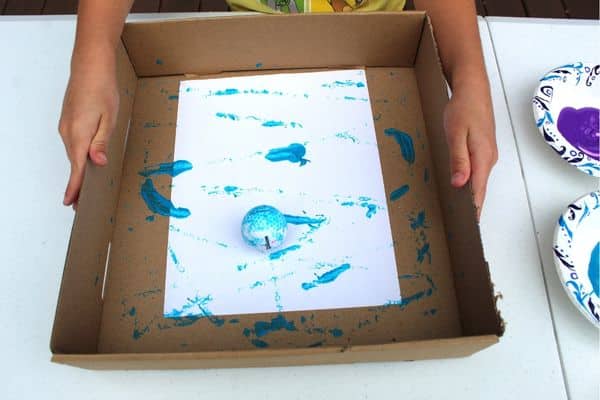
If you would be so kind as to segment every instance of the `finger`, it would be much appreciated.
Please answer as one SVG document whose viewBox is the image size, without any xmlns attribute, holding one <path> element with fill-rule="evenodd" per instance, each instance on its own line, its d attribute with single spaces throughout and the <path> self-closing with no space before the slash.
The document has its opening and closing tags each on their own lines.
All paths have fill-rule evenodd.
<svg viewBox="0 0 600 400">
<path fill-rule="evenodd" d="M 461 187 L 465 185 L 469 178 L 471 173 L 471 164 L 467 142 L 467 134 L 466 133 L 456 133 L 448 135 L 449 139 L 451 166 L 451 184 L 456 187 Z"/>
<path fill-rule="evenodd" d="M 85 168 L 86 158 L 86 153 L 80 152 L 71 162 L 71 170 L 69 180 L 65 192 L 63 203 L 66 206 L 72 205 L 76 203 L 78 199 L 80 190 L 83 180 Z"/>
<path fill-rule="evenodd" d="M 487 185 L 490 173 L 494 163 L 493 157 L 490 155 L 479 155 L 476 151 L 473 155 L 472 166 L 472 174 L 471 179 L 473 194 L 473 200 L 477 210 L 477 217 L 479 219 L 484 202 L 487 190 Z"/>
<path fill-rule="evenodd" d="M 90 158 L 96 165 L 103 166 L 109 162 L 107 157 L 109 140 L 114 128 L 114 125 L 111 118 L 103 114 L 100 119 L 97 131 L 90 144 L 89 153 Z"/>
</svg>

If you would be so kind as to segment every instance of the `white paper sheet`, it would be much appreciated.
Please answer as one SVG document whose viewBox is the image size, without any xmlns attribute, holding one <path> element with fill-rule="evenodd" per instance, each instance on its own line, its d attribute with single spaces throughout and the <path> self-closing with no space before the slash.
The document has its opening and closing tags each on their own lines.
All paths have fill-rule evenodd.
<svg viewBox="0 0 600 400">
<path fill-rule="evenodd" d="M 379 157 L 364 69 L 310 73 L 284 74 L 187 81 L 181 82 L 180 88 L 174 159 L 190 161 L 194 168 L 173 178 L 171 200 L 175 206 L 188 208 L 191 214 L 186 218 L 170 218 L 164 312 L 169 317 L 235 314 L 326 309 L 380 305 L 401 299 Z M 314 219 L 310 224 L 288 224 L 288 234 L 283 248 L 291 248 L 276 260 L 246 245 L 240 234 L 241 221 L 248 210 L 262 204 L 272 205 L 285 214 Z M 271 149 L 284 148 L 294 143 L 302 144 L 307 152 L 300 162 L 283 161 L 273 162 L 265 157 Z"/>
</svg>

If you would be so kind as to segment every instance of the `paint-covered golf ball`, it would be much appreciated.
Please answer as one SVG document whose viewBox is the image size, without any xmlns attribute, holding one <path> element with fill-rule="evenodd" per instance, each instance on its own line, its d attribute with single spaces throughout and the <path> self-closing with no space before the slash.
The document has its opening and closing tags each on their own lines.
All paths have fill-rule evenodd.
<svg viewBox="0 0 600 400">
<path fill-rule="evenodd" d="M 253 208 L 244 216 L 242 223 L 241 232 L 244 240 L 247 244 L 262 251 L 268 251 L 280 247 L 284 242 L 287 230 L 287 222 L 285 216 L 274 207 L 266 205 L 262 205 Z"/>
</svg>

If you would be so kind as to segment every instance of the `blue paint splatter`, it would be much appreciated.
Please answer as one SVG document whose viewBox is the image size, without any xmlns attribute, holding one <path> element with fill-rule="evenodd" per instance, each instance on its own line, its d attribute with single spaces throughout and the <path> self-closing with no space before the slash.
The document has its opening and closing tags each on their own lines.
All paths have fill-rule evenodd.
<svg viewBox="0 0 600 400">
<path fill-rule="evenodd" d="M 136 315 L 136 309 L 135 307 L 131 307 L 131 308 L 128 312 L 129 315 L 132 316 L 132 317 Z"/>
<path fill-rule="evenodd" d="M 179 160 L 169 163 L 163 163 L 156 165 L 145 167 L 144 170 L 138 172 L 139 176 L 148 177 L 156 175 L 169 175 L 174 177 L 193 168 L 192 163 L 186 160 Z"/>
<path fill-rule="evenodd" d="M 178 271 L 180 272 L 184 272 L 186 270 L 185 269 L 180 263 L 173 249 L 169 246 L 168 249 L 169 254 L 173 263 Z"/>
<path fill-rule="evenodd" d="M 238 115 L 230 113 L 217 112 L 215 115 L 219 118 L 228 119 L 235 121 L 239 120 L 240 118 Z"/>
<path fill-rule="evenodd" d="M 134 340 L 138 340 L 145 334 L 149 332 L 149 328 L 150 327 L 146 326 L 142 329 L 134 328 L 132 335 L 132 336 Z"/>
<path fill-rule="evenodd" d="M 234 323 L 238 323 L 241 321 L 237 318 L 233 318 L 229 320 L 229 323 L 236 324 Z"/>
<path fill-rule="evenodd" d="M 259 339 L 254 339 L 250 342 L 255 346 L 259 348 L 264 348 L 268 347 L 268 343 Z"/>
<path fill-rule="evenodd" d="M 301 248 L 301 246 L 296 244 L 280 250 L 272 252 L 269 256 L 270 261 L 271 260 L 278 260 L 288 252 L 297 250 Z"/>
<path fill-rule="evenodd" d="M 429 286 L 428 288 L 417 292 L 409 296 L 403 295 L 401 300 L 392 300 L 387 302 L 383 307 L 386 308 L 392 306 L 398 306 L 402 309 L 414 302 L 422 299 L 428 297 L 430 297 L 437 288 L 430 276 L 419 273 L 415 274 L 409 274 L 401 275 L 397 278 L 400 280 L 414 280 L 418 279 L 423 278 L 428 282 Z"/>
<path fill-rule="evenodd" d="M 211 94 L 218 96 L 231 95 L 235 95 L 240 93 L 238 89 L 232 88 L 228 88 L 224 90 L 219 90 Z"/>
<path fill-rule="evenodd" d="M 251 290 L 252 289 L 254 289 L 261 286 L 264 286 L 264 283 L 260 281 L 257 281 L 250 285 Z"/>
<path fill-rule="evenodd" d="M 340 274 L 350 269 L 350 264 L 345 263 L 347 264 L 343 264 L 336 268 L 321 275 L 317 275 L 317 279 L 313 280 L 314 281 L 302 283 L 301 287 L 305 290 L 311 289 L 323 284 L 327 284 L 332 282 L 336 280 Z"/>
<path fill-rule="evenodd" d="M 426 255 L 428 258 L 429 263 L 430 265 L 432 261 L 431 256 L 430 247 L 429 243 L 426 242 L 422 247 L 417 249 L 417 261 L 421 264 L 424 260 Z"/>
<path fill-rule="evenodd" d="M 147 179 L 141 187 L 141 191 L 140 193 L 149 210 L 157 214 L 179 218 L 185 218 L 191 215 L 191 212 L 186 208 L 178 208 L 174 206 L 172 202 L 164 197 L 159 193 L 157 191 L 151 179 Z"/>
<path fill-rule="evenodd" d="M 238 271 L 241 271 L 246 269 L 248 264 L 247 263 L 245 264 L 241 264 L 236 267 Z"/>
<path fill-rule="evenodd" d="M 263 63 L 261 62 L 257 62 L 255 65 L 256 68 L 258 69 L 263 67 Z"/>
<path fill-rule="evenodd" d="M 590 280 L 593 290 L 596 295 L 600 296 L 600 242 L 598 242 L 594 248 L 591 253 L 590 258 L 588 269 L 588 277 Z"/>
<path fill-rule="evenodd" d="M 281 314 L 269 321 L 257 321 L 254 325 L 254 329 L 245 328 L 244 335 L 248 337 L 252 332 L 257 337 L 262 337 L 270 333 L 277 331 L 285 330 L 290 331 L 297 331 L 294 321 L 289 321 Z"/>
<path fill-rule="evenodd" d="M 390 193 L 390 201 L 396 201 L 405 195 L 409 190 L 409 185 L 404 185 L 399 188 L 395 190 Z"/>
<path fill-rule="evenodd" d="M 168 95 L 168 100 L 178 100 L 179 96 L 177 95 L 170 95 L 169 97 Z"/>
<path fill-rule="evenodd" d="M 144 219 L 148 222 L 153 222 L 155 220 L 155 216 L 154 215 L 150 215 L 148 216 Z"/>
<path fill-rule="evenodd" d="M 404 132 L 398 130 L 394 128 L 388 128 L 384 130 L 385 135 L 394 137 L 395 141 L 400 145 L 401 151 L 403 157 L 409 164 L 413 164 L 415 161 L 415 155 L 413 141 L 410 135 Z"/>
<path fill-rule="evenodd" d="M 129 228 L 128 226 L 128 231 L 131 232 L 135 231 L 134 230 L 134 228 L 130 226 Z"/>
<path fill-rule="evenodd" d="M 285 123 L 282 121 L 270 120 L 266 120 L 268 121 L 264 121 L 262 124 L 263 127 L 276 127 L 285 126 Z"/>
<path fill-rule="evenodd" d="M 310 161 L 304 158 L 306 153 L 306 149 L 304 145 L 296 143 L 293 143 L 286 147 L 270 149 L 265 157 L 268 160 L 273 162 L 288 161 L 292 163 L 299 163 L 302 167 Z"/>
<path fill-rule="evenodd" d="M 424 210 L 423 210 L 418 213 L 416 217 L 409 217 L 410 224 L 410 228 L 414 231 L 420 228 L 428 228 L 425 223 L 426 221 L 426 216 Z"/>
<path fill-rule="evenodd" d="M 159 58 L 158 57 L 155 61 L 156 64 L 159 65 L 163 65 L 163 60 Z"/>
<path fill-rule="evenodd" d="M 197 295 L 193 298 L 188 298 L 187 301 L 180 310 L 175 309 L 165 314 L 165 318 L 178 318 L 185 317 L 185 319 L 179 319 L 175 322 L 175 326 L 187 326 L 192 324 L 202 318 L 206 318 L 213 324 L 219 327 L 224 325 L 225 321 L 223 318 L 219 318 L 215 316 L 208 310 L 207 305 L 214 299 L 210 295 L 202 297 Z"/>
<path fill-rule="evenodd" d="M 346 139 L 350 140 L 354 143 L 358 143 L 358 139 L 354 136 L 350 134 L 346 131 L 347 132 L 341 132 L 336 134 L 335 136 L 342 139 Z"/>
<path fill-rule="evenodd" d="M 332 328 L 334 329 L 330 329 L 329 332 L 331 335 L 335 337 L 340 337 L 344 335 L 343 330 L 342 330 L 338 328 Z"/>
<path fill-rule="evenodd" d="M 366 202 L 362 202 L 361 205 L 361 207 L 367 208 L 366 217 L 369 218 L 376 214 L 378 207 L 374 204 L 373 204 Z"/>
<path fill-rule="evenodd" d="M 225 193 L 229 195 L 233 195 L 234 197 L 238 197 L 240 194 L 239 188 L 236 186 L 226 186 L 222 189 L 226 192 Z"/>
</svg>

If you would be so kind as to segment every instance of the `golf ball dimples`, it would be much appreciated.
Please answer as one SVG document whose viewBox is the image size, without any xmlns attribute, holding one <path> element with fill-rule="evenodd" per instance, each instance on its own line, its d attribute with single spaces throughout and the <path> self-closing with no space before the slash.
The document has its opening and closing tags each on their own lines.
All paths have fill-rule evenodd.
<svg viewBox="0 0 600 400">
<path fill-rule="evenodd" d="M 269 251 L 281 246 L 284 242 L 287 230 L 287 222 L 284 215 L 274 207 L 266 205 L 262 205 L 253 208 L 246 214 L 243 220 L 241 229 L 243 238 L 246 243 L 251 246 L 262 251 Z"/>
</svg>

